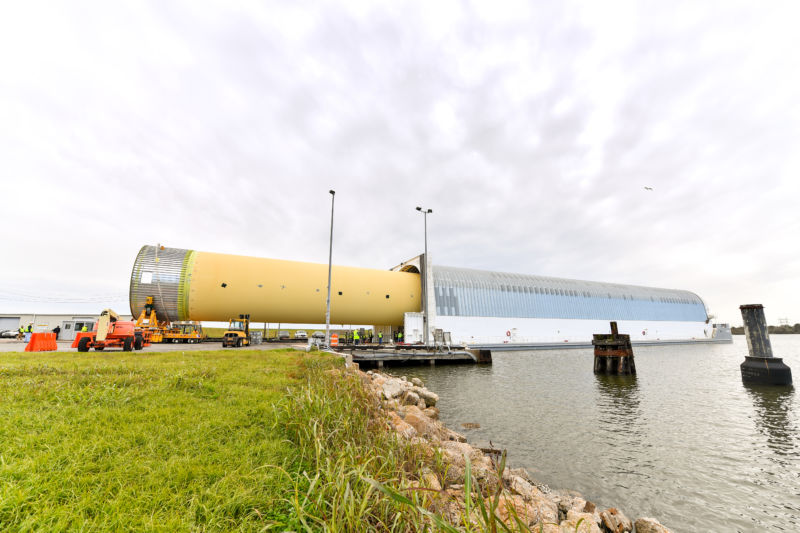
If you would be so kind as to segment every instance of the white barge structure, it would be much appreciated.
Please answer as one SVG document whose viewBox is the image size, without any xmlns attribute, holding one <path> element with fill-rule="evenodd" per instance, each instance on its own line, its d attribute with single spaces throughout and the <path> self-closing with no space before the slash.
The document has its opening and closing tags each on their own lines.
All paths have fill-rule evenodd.
<svg viewBox="0 0 800 533">
<path fill-rule="evenodd" d="M 430 319 L 436 327 L 449 332 L 453 343 L 483 348 L 502 349 L 573 347 L 589 347 L 594 333 L 608 332 L 610 321 L 617 321 L 620 333 L 629 334 L 634 344 L 667 344 L 697 342 L 732 342 L 728 324 L 712 324 L 705 304 L 699 296 L 689 291 L 485 271 L 461 268 L 433 266 L 432 271 L 436 315 Z"/>
</svg>

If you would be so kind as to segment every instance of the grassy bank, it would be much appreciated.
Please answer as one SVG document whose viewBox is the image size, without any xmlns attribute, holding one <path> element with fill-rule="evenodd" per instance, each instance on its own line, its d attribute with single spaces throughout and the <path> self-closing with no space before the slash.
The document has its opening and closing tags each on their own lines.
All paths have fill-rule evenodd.
<svg viewBox="0 0 800 533">
<path fill-rule="evenodd" d="M 416 528 L 418 517 L 373 488 L 365 479 L 373 478 L 398 488 L 419 465 L 421 452 L 400 443 L 387 432 L 374 427 L 370 411 L 377 408 L 360 387 L 357 378 L 334 371 L 340 362 L 331 358 L 286 350 L 264 351 L 225 351 L 181 353 L 71 353 L 1 354 L 0 359 L 0 530 L 70 530 L 241 531 L 321 529 L 352 531 L 371 529 L 404 531 Z"/>
</svg>

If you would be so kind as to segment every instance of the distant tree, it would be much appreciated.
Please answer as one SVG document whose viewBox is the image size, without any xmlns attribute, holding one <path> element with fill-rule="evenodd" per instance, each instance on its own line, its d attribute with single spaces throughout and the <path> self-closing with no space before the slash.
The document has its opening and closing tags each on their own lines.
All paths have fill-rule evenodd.
<svg viewBox="0 0 800 533">
<path fill-rule="evenodd" d="M 800 323 L 795 323 L 793 327 L 793 332 L 796 333 L 800 333 Z"/>
</svg>

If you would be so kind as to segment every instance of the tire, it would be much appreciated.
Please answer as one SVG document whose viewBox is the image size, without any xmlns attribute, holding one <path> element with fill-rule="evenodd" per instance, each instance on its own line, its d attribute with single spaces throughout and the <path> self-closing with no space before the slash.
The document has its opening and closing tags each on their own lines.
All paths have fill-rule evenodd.
<svg viewBox="0 0 800 533">
<path fill-rule="evenodd" d="M 91 340 L 89 337 L 85 337 L 81 338 L 78 344 L 78 351 L 81 352 L 88 352 L 89 350 L 89 344 Z"/>
<path fill-rule="evenodd" d="M 126 337 L 123 341 L 123 351 L 129 352 L 132 351 L 133 347 L 134 339 L 131 337 Z"/>
<path fill-rule="evenodd" d="M 135 338 L 134 342 L 134 346 L 135 350 L 142 350 L 144 342 L 143 337 L 138 335 Z"/>
<path fill-rule="evenodd" d="M 236 347 L 241 347 L 243 343 L 241 336 L 240 338 L 238 338 L 236 343 Z"/>
</svg>

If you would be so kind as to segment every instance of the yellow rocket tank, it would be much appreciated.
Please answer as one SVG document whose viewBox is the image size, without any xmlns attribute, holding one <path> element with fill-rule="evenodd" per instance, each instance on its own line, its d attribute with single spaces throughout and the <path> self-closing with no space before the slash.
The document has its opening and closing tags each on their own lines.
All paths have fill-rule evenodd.
<svg viewBox="0 0 800 533">
<path fill-rule="evenodd" d="M 320 324 L 325 323 L 328 265 L 223 254 L 144 245 L 137 256 L 132 270 L 130 286 L 131 315 L 138 316 L 148 297 L 152 295 L 158 317 L 172 320 L 225 321 L 240 314 L 250 314 L 251 321 Z M 421 284 L 419 274 L 340 266 L 333 266 L 331 286 L 331 324 L 402 325 L 405 312 L 418 312 L 421 307 Z"/>
</svg>

